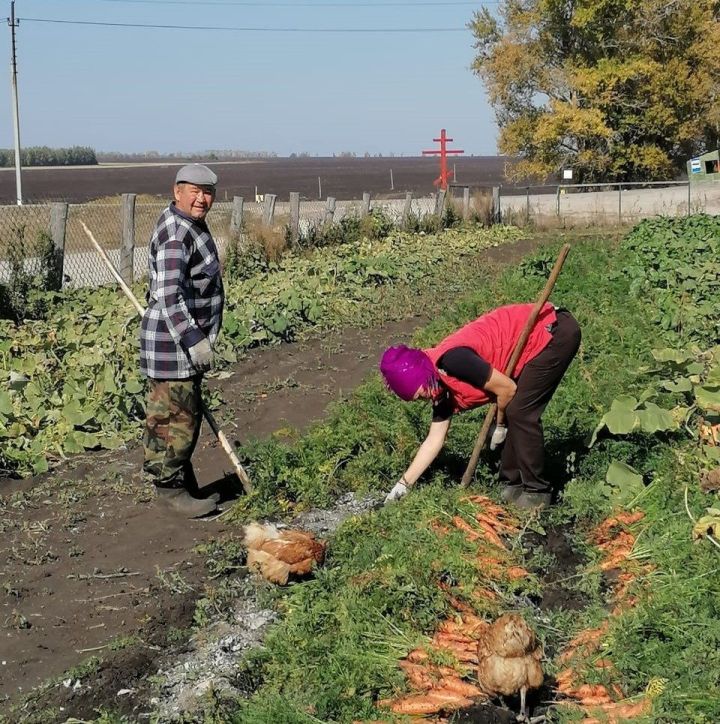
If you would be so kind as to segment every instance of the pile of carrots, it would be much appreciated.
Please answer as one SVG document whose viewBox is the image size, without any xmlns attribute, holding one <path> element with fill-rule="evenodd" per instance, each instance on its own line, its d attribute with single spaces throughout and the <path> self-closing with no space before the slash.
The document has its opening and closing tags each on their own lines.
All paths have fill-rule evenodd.
<svg viewBox="0 0 720 724">
<path fill-rule="evenodd" d="M 438 583 L 456 614 L 440 624 L 428 647 L 413 650 L 399 664 L 406 676 L 413 693 L 397 698 L 378 701 L 378 706 L 389 709 L 397 714 L 427 716 L 469 707 L 475 703 L 489 698 L 477 684 L 467 681 L 478 662 L 478 640 L 490 625 L 476 615 L 474 606 L 455 595 L 451 585 L 442 581 Z M 530 575 L 525 569 L 514 564 L 501 536 L 519 533 L 518 521 L 505 509 L 486 496 L 472 495 L 461 499 L 473 507 L 472 523 L 459 515 L 452 516 L 452 527 L 433 520 L 431 527 L 440 536 L 449 534 L 453 527 L 462 531 L 468 541 L 474 543 L 477 551 L 472 562 L 488 580 L 517 580 Z M 490 588 L 480 587 L 471 592 L 470 597 L 482 607 L 497 603 L 498 595 Z M 433 663 L 433 653 L 451 654 L 456 662 L 453 666 L 444 666 Z"/>
<path fill-rule="evenodd" d="M 647 697 L 629 701 L 621 687 L 611 681 L 616 673 L 612 661 L 599 657 L 589 667 L 596 672 L 601 672 L 609 684 L 582 684 L 580 668 L 586 673 L 589 666 L 581 664 L 598 652 L 602 639 L 609 629 L 609 619 L 596 628 L 583 631 L 571 641 L 559 660 L 568 666 L 556 676 L 557 692 L 575 702 L 587 715 L 582 724 L 617 724 L 649 713 L 652 701 Z M 619 570 L 613 592 L 615 605 L 610 616 L 618 615 L 624 610 L 635 605 L 637 601 L 628 595 L 629 589 L 637 577 L 636 570 L 625 570 L 636 539 L 628 527 L 642 520 L 644 513 L 638 512 L 621 512 L 607 519 L 594 529 L 591 538 L 603 554 L 599 567 L 602 571 Z"/>
<path fill-rule="evenodd" d="M 452 711 L 472 706 L 475 701 L 488 698 L 479 686 L 463 680 L 473 672 L 471 666 L 477 664 L 478 638 L 490 625 L 473 614 L 466 612 L 442 622 L 427 649 L 420 648 L 412 651 L 399 663 L 414 693 L 396 699 L 379 701 L 378 705 L 399 714 L 414 715 L 426 715 Z M 432 663 L 432 652 L 451 653 L 457 663 L 451 667 Z"/>
</svg>

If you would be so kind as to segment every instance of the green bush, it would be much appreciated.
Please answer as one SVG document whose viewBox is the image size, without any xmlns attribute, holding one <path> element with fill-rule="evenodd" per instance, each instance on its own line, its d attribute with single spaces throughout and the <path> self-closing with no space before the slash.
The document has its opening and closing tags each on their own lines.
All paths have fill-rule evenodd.
<svg viewBox="0 0 720 724">
<path fill-rule="evenodd" d="M 36 319 L 43 319 L 47 311 L 47 301 L 43 295 L 46 290 L 59 288 L 61 281 L 58 277 L 55 265 L 53 241 L 47 232 L 40 232 L 35 241 L 28 244 L 26 238 L 26 226 L 20 225 L 10 229 L 11 238 L 7 246 L 7 259 L 10 269 L 9 280 L 0 286 L 0 318 L 18 321 Z"/>
</svg>

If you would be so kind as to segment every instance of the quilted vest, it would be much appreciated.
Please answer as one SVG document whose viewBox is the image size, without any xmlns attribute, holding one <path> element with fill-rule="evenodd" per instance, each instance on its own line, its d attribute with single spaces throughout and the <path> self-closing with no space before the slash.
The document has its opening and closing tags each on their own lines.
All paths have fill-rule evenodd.
<svg viewBox="0 0 720 724">
<path fill-rule="evenodd" d="M 438 370 L 442 386 L 450 391 L 453 401 L 454 412 L 475 408 L 490 401 L 490 397 L 481 389 L 445 373 L 438 365 L 438 360 L 449 350 L 460 347 L 469 347 L 500 372 L 504 373 L 516 344 L 535 304 L 517 304 L 500 307 L 472 321 L 447 337 L 434 347 L 424 350 Z M 548 328 L 557 320 L 554 305 L 546 303 L 540 313 L 511 377 L 517 379 L 525 365 L 534 358 L 548 345 L 552 338 Z"/>
</svg>

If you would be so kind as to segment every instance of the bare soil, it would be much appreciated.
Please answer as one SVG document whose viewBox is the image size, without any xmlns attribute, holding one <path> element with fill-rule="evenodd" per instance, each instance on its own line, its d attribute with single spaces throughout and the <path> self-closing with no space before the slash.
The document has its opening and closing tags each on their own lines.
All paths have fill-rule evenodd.
<svg viewBox="0 0 720 724">
<path fill-rule="evenodd" d="M 377 196 L 402 196 L 407 190 L 424 196 L 435 191 L 433 183 L 439 172 L 439 160 L 428 157 L 388 157 L 384 158 L 278 158 L 261 160 L 209 163 L 219 174 L 218 200 L 240 196 L 254 201 L 256 186 L 259 194 L 272 193 L 286 200 L 291 191 L 299 192 L 302 198 L 313 199 L 330 196 L 344 200 L 361 198 L 364 191 Z M 135 164 L 72 168 L 28 168 L 23 171 L 23 190 L 27 204 L 54 201 L 80 203 L 99 198 L 125 193 L 160 195 L 164 198 L 169 194 L 179 164 Z M 499 156 L 469 156 L 455 159 L 458 184 L 474 186 L 490 186 L 503 184 L 507 158 Z M 0 204 L 15 203 L 15 178 L 13 168 L 0 169 Z M 394 189 L 389 185 L 392 168 Z"/>
<path fill-rule="evenodd" d="M 212 577 L 197 546 L 238 534 L 220 520 L 188 521 L 161 508 L 137 479 L 143 452 L 138 444 L 124 450 L 77 456 L 49 473 L 32 479 L 0 481 L 0 501 L 4 509 L 0 523 L 0 700 L 6 713 L 44 683 L 9 721 L 64 721 L 68 716 L 91 717 L 99 707 L 122 711 L 134 709 L 132 690 L 157 671 L 159 660 L 182 641 L 184 631 L 192 622 L 194 605 Z M 416 316 L 369 329 L 338 331 L 313 340 L 256 351 L 234 367 L 230 378 L 213 381 L 221 388 L 224 404 L 218 415 L 230 439 L 264 438 L 287 426 L 301 429 L 323 416 L 327 403 L 341 398 L 375 369 L 380 353 L 388 344 L 408 341 L 413 331 L 428 321 L 426 317 Z M 224 454 L 207 430 L 203 433 L 193 460 L 202 494 L 218 489 L 226 500 L 233 497 L 239 487 Z M 540 243 L 536 239 L 486 251 L 488 265 L 497 267 L 516 262 Z"/>
</svg>

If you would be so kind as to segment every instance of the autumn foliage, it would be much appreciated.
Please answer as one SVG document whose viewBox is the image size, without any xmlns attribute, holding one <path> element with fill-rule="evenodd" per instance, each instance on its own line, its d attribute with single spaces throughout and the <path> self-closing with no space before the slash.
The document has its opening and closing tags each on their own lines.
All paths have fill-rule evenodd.
<svg viewBox="0 0 720 724">
<path fill-rule="evenodd" d="M 717 101 L 720 78 L 720 57 L 718 4 L 709 0 L 640 0 L 631 3 L 624 0 L 502 0 L 498 9 L 499 18 L 486 9 L 476 12 L 470 26 L 475 37 L 477 53 L 472 69 L 483 79 L 500 128 L 499 150 L 522 159 L 510 174 L 515 177 L 547 177 L 565 167 L 574 167 L 578 181 L 602 181 L 667 179 L 683 166 L 689 157 L 717 146 L 720 111 Z"/>
</svg>

